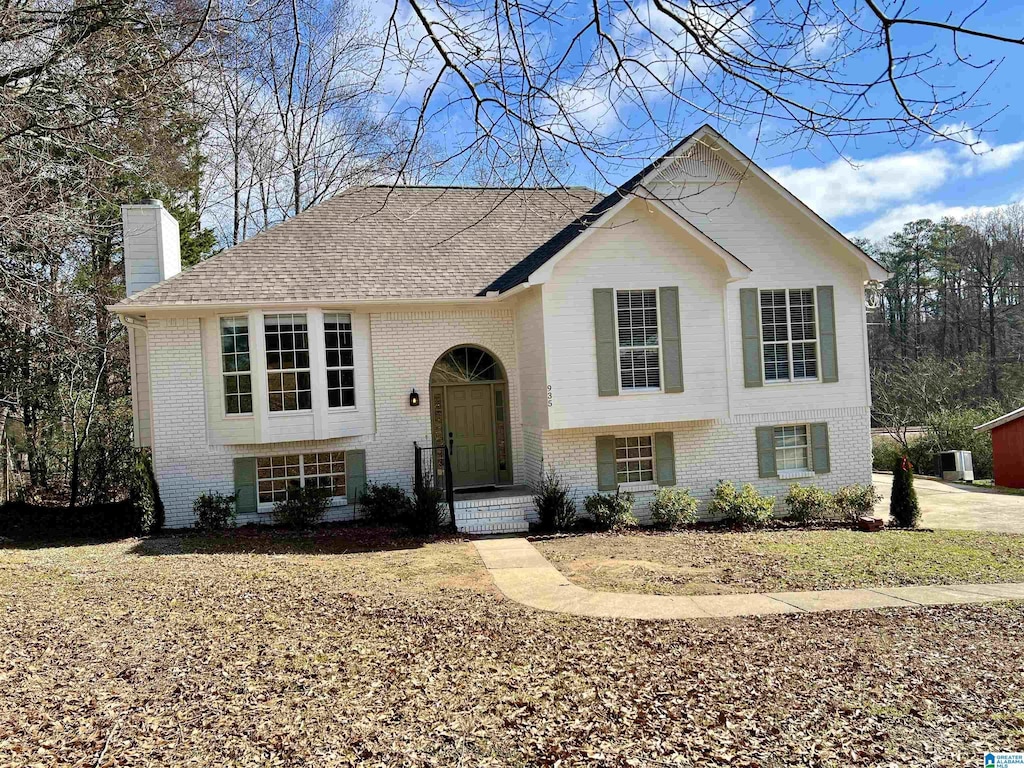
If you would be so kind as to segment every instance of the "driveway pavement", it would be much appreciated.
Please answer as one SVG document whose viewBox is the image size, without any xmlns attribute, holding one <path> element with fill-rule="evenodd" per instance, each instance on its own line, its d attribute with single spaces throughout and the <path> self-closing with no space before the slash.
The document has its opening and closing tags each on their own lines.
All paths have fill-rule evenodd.
<svg viewBox="0 0 1024 768">
<path fill-rule="evenodd" d="M 986 489 L 948 483 L 915 476 L 915 486 L 922 512 L 921 526 L 926 528 L 981 530 L 1016 533 L 1024 533 L 1024 496 L 1010 495 Z M 873 482 L 884 498 L 876 507 L 876 513 L 887 518 L 892 484 L 892 474 L 873 474 Z"/>
</svg>

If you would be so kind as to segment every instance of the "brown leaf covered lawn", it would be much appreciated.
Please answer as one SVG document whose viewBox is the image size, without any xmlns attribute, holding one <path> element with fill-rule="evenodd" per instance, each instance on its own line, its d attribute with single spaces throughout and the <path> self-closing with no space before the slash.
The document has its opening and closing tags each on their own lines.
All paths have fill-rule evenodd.
<svg viewBox="0 0 1024 768">
<path fill-rule="evenodd" d="M 455 540 L 421 543 L 356 529 L 315 537 L 174 538 L 77 546 L 0 549 L 0 766 L 163 766 L 526 765 L 958 766 L 979 764 L 983 750 L 1024 744 L 1024 606 L 1013 604 L 666 623 L 586 619 L 538 613 L 496 595 L 470 543 Z"/>
<path fill-rule="evenodd" d="M 665 533 L 642 531 L 619 535 L 591 534 L 536 541 L 535 546 L 574 583 L 593 590 L 676 595 L 720 594 L 934 584 L 1024 582 L 1024 535 L 969 531 L 884 531 L 870 534 L 852 530 L 775 530 L 743 533 L 706 530 Z"/>
</svg>

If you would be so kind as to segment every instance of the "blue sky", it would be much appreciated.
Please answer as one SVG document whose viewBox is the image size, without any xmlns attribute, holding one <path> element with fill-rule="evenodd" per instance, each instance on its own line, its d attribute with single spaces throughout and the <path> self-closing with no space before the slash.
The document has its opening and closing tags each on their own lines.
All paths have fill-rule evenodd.
<svg viewBox="0 0 1024 768">
<path fill-rule="evenodd" d="M 978 143 L 973 150 L 952 141 L 921 139 L 911 145 L 890 135 L 861 138 L 843 148 L 843 157 L 819 140 L 807 149 L 780 152 L 780 148 L 755 144 L 749 131 L 724 129 L 728 137 L 744 151 L 753 153 L 756 161 L 842 232 L 878 240 L 900 227 L 905 222 L 920 218 L 959 217 L 1024 200 L 1024 47 L 985 41 L 971 41 L 967 49 L 979 61 L 1004 58 L 977 98 L 983 104 L 959 120 L 947 120 L 941 124 L 961 137 Z M 1007 35 L 1024 36 L 1024 5 L 1011 2 L 992 2 L 972 19 L 972 25 Z M 942 68 L 933 74 L 933 80 L 953 88 L 972 89 L 979 82 L 980 73 L 964 66 Z M 919 14 L 941 20 L 949 10 L 962 14 L 968 6 L 961 3 L 927 2 L 919 4 Z M 896 39 L 912 43 L 934 42 L 937 46 L 949 48 L 949 35 L 898 31 Z M 877 62 L 858 60 L 857 67 L 867 73 Z M 970 135 L 962 130 L 963 125 L 983 125 Z"/>
<path fill-rule="evenodd" d="M 1004 58 L 980 94 L 975 109 L 937 122 L 947 132 L 977 143 L 973 151 L 955 142 L 918 137 L 916 141 L 885 135 L 858 138 L 838 147 L 823 141 L 756 142 L 756 125 L 709 120 L 700 114 L 677 122 L 671 128 L 676 140 L 708 121 L 830 222 L 846 234 L 881 239 L 908 221 L 923 217 L 962 216 L 1024 199 L 1024 115 L 1022 111 L 1021 81 L 1024 77 L 1024 47 L 977 40 L 961 41 L 960 50 L 978 62 Z M 645 164 L 656 146 L 667 149 L 673 141 L 653 142 L 648 134 L 647 144 L 635 143 L 643 148 L 595 170 L 577 159 L 574 172 L 571 161 L 558 178 L 561 182 L 580 183 L 607 189 L 609 182 L 620 183 Z M 609 109 L 607 104 L 617 99 L 598 85 L 570 92 L 585 123 L 602 130 L 630 132 L 629 117 Z M 988 3 L 970 19 L 970 26 L 1009 35 L 1024 36 L 1024 4 L 1002 0 Z M 936 53 L 948 62 L 953 54 L 949 33 L 899 26 L 895 32 L 897 51 L 936 47 Z M 941 64 L 928 74 L 932 82 L 954 91 L 972 91 L 987 73 L 966 66 Z M 873 79 L 885 60 L 880 50 L 868 51 L 849 62 L 847 75 L 854 79 Z M 914 15 L 942 21 L 951 12 L 958 20 L 973 4 L 928 1 L 920 3 Z M 433 136 L 448 150 L 473 131 L 471 123 L 464 116 Z M 560 29 L 572 30 L 590 11 L 590 2 L 568 5 L 565 28 L 552 27 L 552 42 L 557 48 Z M 416 106 L 429 79 L 428 66 L 402 97 L 406 106 Z M 785 126 L 769 123 L 760 125 L 762 138 Z M 447 95 L 457 94 L 461 84 L 452 80 Z M 879 111 L 892 112 L 882 93 Z M 846 9 L 864 4 L 846 0 L 838 3 Z M 390 4 L 376 7 L 376 14 L 390 12 Z M 815 94 L 807 92 L 794 94 L 805 102 Z M 979 128 L 970 133 L 963 126 Z"/>
</svg>

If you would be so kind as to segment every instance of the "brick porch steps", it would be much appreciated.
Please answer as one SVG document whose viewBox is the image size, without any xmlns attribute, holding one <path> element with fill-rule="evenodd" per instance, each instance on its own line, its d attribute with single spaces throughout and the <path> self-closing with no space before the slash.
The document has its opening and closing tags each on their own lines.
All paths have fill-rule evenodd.
<svg viewBox="0 0 1024 768">
<path fill-rule="evenodd" d="M 460 532 L 478 535 L 521 533 L 529 530 L 529 517 L 534 514 L 532 495 L 528 489 L 523 487 L 513 487 L 489 492 L 473 493 L 462 496 L 457 495 L 455 502 L 455 515 L 456 527 Z"/>
</svg>

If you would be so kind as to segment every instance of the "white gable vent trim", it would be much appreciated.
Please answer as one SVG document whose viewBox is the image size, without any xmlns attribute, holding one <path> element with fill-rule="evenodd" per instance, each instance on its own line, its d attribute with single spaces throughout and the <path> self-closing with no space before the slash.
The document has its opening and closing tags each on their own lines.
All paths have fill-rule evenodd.
<svg viewBox="0 0 1024 768">
<path fill-rule="evenodd" d="M 731 163 L 724 158 L 718 149 L 698 139 L 684 153 L 667 161 L 661 166 L 652 182 L 677 180 L 681 177 L 687 181 L 715 183 L 736 182 L 741 179 L 741 175 Z"/>
</svg>

